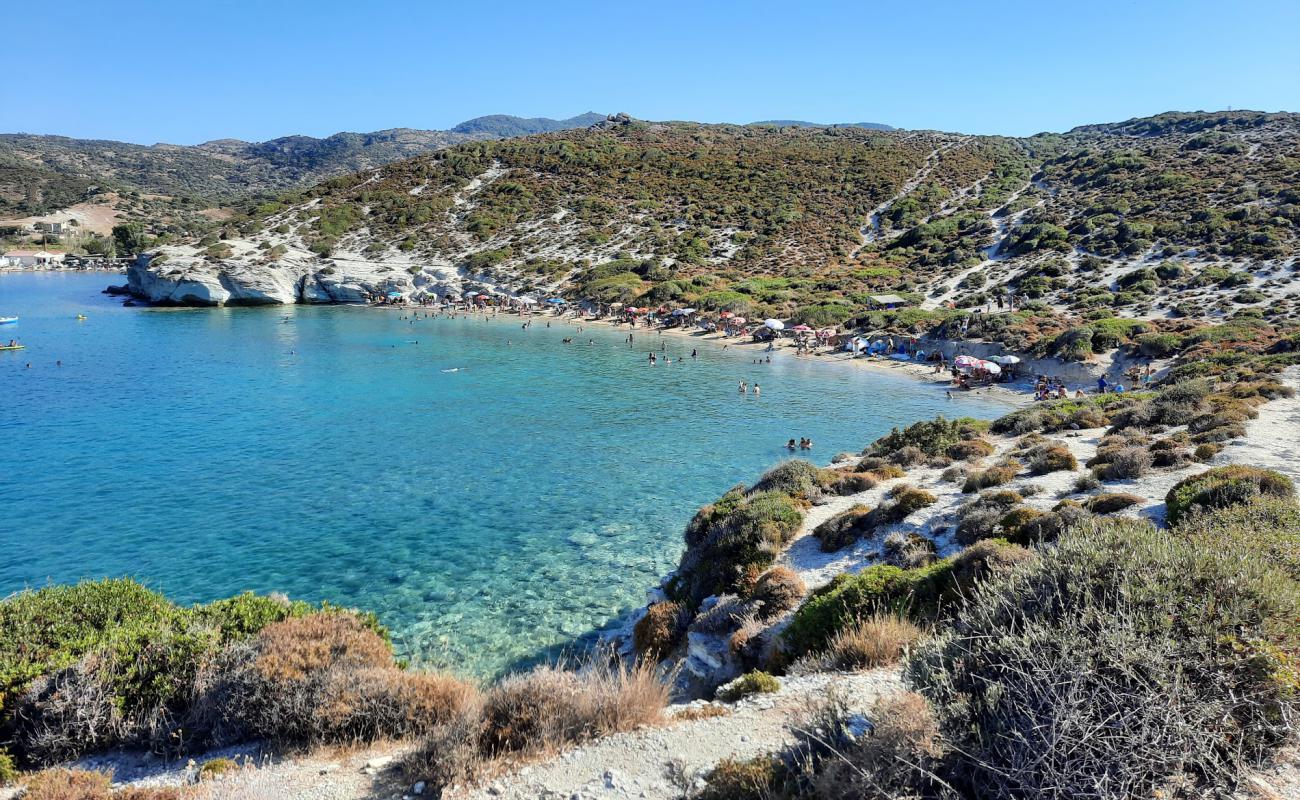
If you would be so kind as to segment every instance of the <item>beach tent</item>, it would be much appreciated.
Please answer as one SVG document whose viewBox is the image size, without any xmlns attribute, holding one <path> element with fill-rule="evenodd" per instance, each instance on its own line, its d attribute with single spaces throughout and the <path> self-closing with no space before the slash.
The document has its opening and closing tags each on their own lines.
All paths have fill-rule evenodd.
<svg viewBox="0 0 1300 800">
<path fill-rule="evenodd" d="M 782 321 L 775 319 L 769 319 L 764 322 L 764 326 L 771 330 L 776 331 L 784 330 L 785 326 Z"/>
<path fill-rule="evenodd" d="M 568 302 L 561 298 L 549 298 L 546 302 L 550 304 L 557 305 L 561 305 Z"/>
</svg>

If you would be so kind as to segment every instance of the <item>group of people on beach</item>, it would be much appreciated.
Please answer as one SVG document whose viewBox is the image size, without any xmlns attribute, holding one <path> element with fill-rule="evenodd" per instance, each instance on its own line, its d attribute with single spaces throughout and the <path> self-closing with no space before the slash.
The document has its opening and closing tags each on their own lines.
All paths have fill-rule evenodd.
<svg viewBox="0 0 1300 800">
<path fill-rule="evenodd" d="M 800 438 L 797 445 L 797 449 L 804 450 L 809 450 L 813 449 L 813 441 L 809 438 Z M 786 447 L 787 450 L 792 451 L 796 450 L 796 440 L 792 438 L 787 442 Z"/>
</svg>

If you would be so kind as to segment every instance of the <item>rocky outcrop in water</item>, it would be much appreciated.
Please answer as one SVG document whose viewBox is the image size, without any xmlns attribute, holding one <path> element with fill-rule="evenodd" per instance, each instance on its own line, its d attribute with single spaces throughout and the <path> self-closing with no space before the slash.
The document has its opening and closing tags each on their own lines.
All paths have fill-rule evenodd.
<svg viewBox="0 0 1300 800">
<path fill-rule="evenodd" d="M 482 291 L 493 288 L 454 268 L 425 267 L 414 270 L 350 259 L 289 259 L 271 263 L 202 257 L 172 250 L 162 259 L 143 256 L 128 267 L 127 289 L 132 296 L 154 304 L 192 306 L 273 305 L 303 303 L 362 303 L 385 297 L 393 291 L 410 296 L 443 296 L 473 289 Z"/>
</svg>

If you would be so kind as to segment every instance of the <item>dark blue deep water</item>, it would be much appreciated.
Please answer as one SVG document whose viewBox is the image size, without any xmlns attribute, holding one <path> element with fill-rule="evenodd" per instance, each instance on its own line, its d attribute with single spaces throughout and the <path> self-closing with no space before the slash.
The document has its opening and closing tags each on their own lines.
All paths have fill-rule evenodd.
<svg viewBox="0 0 1300 800">
<path fill-rule="evenodd" d="M 132 575 L 181 602 L 205 601 L 250 589 L 367 608 L 393 629 L 399 649 L 412 659 L 486 677 L 610 624 L 636 605 L 678 559 L 682 528 L 696 507 L 784 458 L 787 438 L 812 437 L 821 463 L 840 450 L 858 450 L 890 427 L 941 414 L 995 416 L 1002 407 L 985 397 L 946 400 L 942 389 L 902 377 L 779 355 L 771 365 L 753 366 L 754 351 L 668 337 L 673 361 L 699 347 L 699 358 L 656 367 L 644 365 L 653 336 L 639 333 L 635 351 L 624 343 L 626 332 L 539 322 L 525 332 L 513 318 L 402 321 L 396 313 L 349 307 L 178 310 L 125 307 L 99 292 L 115 275 L 0 274 L 0 316 L 21 316 L 17 325 L 0 326 L 0 339 L 19 338 L 29 349 L 0 354 L 0 593 L 88 577 Z M 740 379 L 762 383 L 761 400 L 736 392 Z"/>
</svg>

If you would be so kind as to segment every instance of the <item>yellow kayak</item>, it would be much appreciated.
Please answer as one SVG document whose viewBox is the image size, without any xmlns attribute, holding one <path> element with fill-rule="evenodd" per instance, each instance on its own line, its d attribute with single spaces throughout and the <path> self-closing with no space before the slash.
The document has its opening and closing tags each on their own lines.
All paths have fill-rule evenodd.
<svg viewBox="0 0 1300 800">
<path fill-rule="evenodd" d="M 20 350 L 25 349 L 25 345 L 0 345 L 0 351 L 15 350 Z"/>
<path fill-rule="evenodd" d="M 77 320 L 82 321 L 86 320 L 88 318 L 84 315 L 78 314 L 76 318 Z"/>
</svg>

